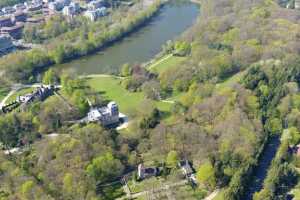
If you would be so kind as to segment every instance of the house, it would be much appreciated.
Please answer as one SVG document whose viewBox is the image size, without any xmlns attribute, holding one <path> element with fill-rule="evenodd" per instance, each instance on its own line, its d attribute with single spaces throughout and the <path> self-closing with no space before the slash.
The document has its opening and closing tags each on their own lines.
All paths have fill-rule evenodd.
<svg viewBox="0 0 300 200">
<path fill-rule="evenodd" d="M 12 22 L 11 18 L 6 16 L 7 17 L 1 17 L 0 20 L 0 29 L 2 27 L 6 27 L 13 26 L 13 22 Z"/>
<path fill-rule="evenodd" d="M 0 54 L 4 54 L 14 48 L 14 46 L 10 37 L 5 35 L 1 36 L 0 37 Z"/>
<path fill-rule="evenodd" d="M 15 5 L 14 4 L 14 9 L 17 11 L 22 11 L 26 9 L 26 6 L 24 4 L 20 3 Z"/>
<path fill-rule="evenodd" d="M 44 22 L 45 20 L 45 18 L 43 17 L 37 17 L 33 18 L 27 18 L 27 23 L 35 24 Z"/>
<path fill-rule="evenodd" d="M 294 7 L 296 9 L 300 9 L 300 0 L 295 0 Z"/>
<path fill-rule="evenodd" d="M 68 6 L 65 6 L 63 9 L 63 15 L 70 16 L 71 16 L 75 15 L 79 13 L 80 9 L 79 3 L 73 2 Z"/>
<path fill-rule="evenodd" d="M 95 10 L 99 8 L 104 7 L 106 3 L 104 0 L 93 0 L 95 1 L 91 1 L 88 5 L 88 10 Z"/>
<path fill-rule="evenodd" d="M 62 3 L 58 2 L 51 2 L 48 4 L 48 8 L 52 11 L 59 11 L 63 9 L 64 5 Z"/>
<path fill-rule="evenodd" d="M 92 21 L 95 21 L 100 17 L 107 15 L 107 11 L 106 7 L 102 7 L 100 8 L 99 8 L 95 10 L 89 10 L 85 12 L 84 16 L 88 18 Z"/>
<path fill-rule="evenodd" d="M 32 4 L 38 5 L 43 4 L 43 0 L 32 0 Z"/>
<path fill-rule="evenodd" d="M 71 1 L 72 0 L 57 0 L 55 1 L 63 6 L 61 7 L 64 7 L 70 5 Z"/>
<path fill-rule="evenodd" d="M 143 164 L 139 164 L 138 167 L 138 179 L 141 180 L 154 176 L 157 176 L 159 173 L 159 169 L 155 167 L 151 167 L 145 168 Z"/>
<path fill-rule="evenodd" d="M 2 8 L 2 12 L 7 15 L 10 14 L 14 13 L 16 10 L 12 7 L 9 6 L 7 7 Z"/>
<path fill-rule="evenodd" d="M 43 0 L 43 3 L 48 4 L 51 2 L 54 2 L 54 0 Z"/>
<path fill-rule="evenodd" d="M 190 181 L 194 184 L 197 184 L 197 181 L 196 176 L 192 167 L 188 160 L 183 160 L 179 162 L 178 165 L 179 166 L 181 170 L 183 175 Z"/>
<path fill-rule="evenodd" d="M 3 27 L 0 29 L 0 33 L 3 34 L 8 35 L 15 39 L 20 39 L 22 35 L 22 32 L 24 25 L 23 23 L 16 23 L 16 25 L 15 26 L 7 27 Z"/>
<path fill-rule="evenodd" d="M 182 160 L 184 161 L 180 161 L 178 164 L 183 174 L 183 175 L 188 176 L 189 176 L 194 173 L 194 172 L 188 160 Z"/>
<path fill-rule="evenodd" d="M 39 3 L 41 4 L 33 3 L 26 3 L 25 1 L 24 5 L 26 5 L 26 9 L 28 12 L 32 12 L 40 10 L 43 8 L 43 4 Z"/>
<path fill-rule="evenodd" d="M 51 85 L 41 85 L 40 87 L 36 88 L 36 90 L 31 93 L 30 93 L 23 95 L 17 97 L 16 100 L 17 102 L 22 103 L 29 103 L 35 100 L 43 101 L 46 98 L 52 94 L 55 88 Z"/>
<path fill-rule="evenodd" d="M 92 108 L 89 112 L 87 117 L 87 121 L 90 122 L 99 122 L 103 125 L 105 126 L 118 123 L 119 121 L 119 112 L 118 105 L 114 102 L 110 102 L 106 107 L 96 108 Z"/>
<path fill-rule="evenodd" d="M 299 144 L 295 146 L 289 146 L 288 152 L 292 154 L 294 154 L 298 157 L 300 157 L 300 144 Z"/>
<path fill-rule="evenodd" d="M 15 13 L 12 17 L 14 22 L 26 22 L 27 16 L 27 14 L 23 12 L 19 11 Z"/>
</svg>

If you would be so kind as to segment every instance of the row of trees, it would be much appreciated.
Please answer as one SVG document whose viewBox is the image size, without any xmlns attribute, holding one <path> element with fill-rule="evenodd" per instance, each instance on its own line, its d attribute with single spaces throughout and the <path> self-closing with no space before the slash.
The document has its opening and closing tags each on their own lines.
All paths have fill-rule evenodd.
<svg viewBox="0 0 300 200">
<path fill-rule="evenodd" d="M 277 153 L 268 171 L 267 177 L 264 182 L 263 189 L 254 195 L 254 199 L 284 199 L 288 198 L 288 191 L 297 183 L 298 175 L 293 165 L 291 163 L 294 161 L 292 148 L 300 142 L 299 138 L 300 136 L 297 121 L 296 120 L 299 107 L 299 95 L 297 94 L 299 90 L 299 58 L 286 60 L 276 64 L 273 62 L 265 63 L 260 66 L 256 66 L 249 70 L 245 80 L 246 86 L 250 88 L 256 92 L 260 100 L 260 104 L 263 111 L 262 115 L 265 122 L 265 128 L 269 133 L 271 135 L 277 135 L 281 134 L 281 144 L 277 151 Z M 272 72 L 268 70 L 272 68 Z"/>
</svg>

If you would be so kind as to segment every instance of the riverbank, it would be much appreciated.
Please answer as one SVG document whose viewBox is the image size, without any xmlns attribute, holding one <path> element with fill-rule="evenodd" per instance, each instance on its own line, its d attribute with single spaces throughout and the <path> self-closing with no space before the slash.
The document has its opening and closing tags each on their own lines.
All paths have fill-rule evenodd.
<svg viewBox="0 0 300 200">
<path fill-rule="evenodd" d="M 69 70 L 79 75 L 98 74 L 119 74 L 121 68 L 124 63 L 127 63 L 132 66 L 142 63 L 147 63 L 151 60 L 155 61 L 161 57 L 162 46 L 166 44 L 168 40 L 176 40 L 176 38 L 181 36 L 184 32 L 194 25 L 199 15 L 200 10 L 198 5 L 190 2 L 191 1 L 185 1 L 179 4 L 171 0 L 170 2 L 161 7 L 159 11 L 145 24 L 134 32 L 118 41 L 118 42 L 94 54 L 77 59 L 67 63 L 55 65 L 54 68 L 66 70 Z"/>
<path fill-rule="evenodd" d="M 1 71 L 3 70 L 5 78 L 9 80 L 16 80 L 19 82 L 25 82 L 32 78 L 32 76 L 38 74 L 53 65 L 71 61 L 87 55 L 92 54 L 109 46 L 136 31 L 151 19 L 160 9 L 166 2 L 166 1 L 155 0 L 151 5 L 138 13 L 133 17 L 129 19 L 124 19 L 123 23 L 117 26 L 113 26 L 108 30 L 98 35 L 94 35 L 92 41 L 88 38 L 84 40 L 80 40 L 79 44 L 74 43 L 54 44 L 51 49 L 47 46 L 43 49 L 36 49 L 26 52 L 20 52 L 7 56 L 0 60 Z M 22 70 L 22 74 L 17 72 Z"/>
</svg>

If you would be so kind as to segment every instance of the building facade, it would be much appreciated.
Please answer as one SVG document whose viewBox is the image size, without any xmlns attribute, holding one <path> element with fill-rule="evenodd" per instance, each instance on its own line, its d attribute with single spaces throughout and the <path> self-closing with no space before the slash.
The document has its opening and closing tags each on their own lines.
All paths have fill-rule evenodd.
<svg viewBox="0 0 300 200">
<path fill-rule="evenodd" d="M 14 46 L 10 37 L 8 36 L 2 35 L 4 36 L 0 36 L 0 54 L 4 54 L 8 52 L 12 49 L 14 48 Z"/>
<path fill-rule="evenodd" d="M 295 0 L 295 6 L 294 4 L 295 9 L 300 9 L 300 0 Z"/>
<path fill-rule="evenodd" d="M 0 33 L 3 34 L 8 35 L 15 39 L 20 39 L 22 35 L 23 27 L 24 29 L 24 24 L 22 23 L 18 23 L 14 26 L 8 27 L 4 27 L 0 28 Z"/>
<path fill-rule="evenodd" d="M 84 15 L 92 21 L 96 21 L 99 17 L 103 17 L 103 16 L 107 15 L 107 11 L 106 7 L 103 7 L 99 8 L 95 10 L 90 10 L 86 11 Z"/>
<path fill-rule="evenodd" d="M 79 13 L 80 11 L 80 7 L 79 3 L 75 2 L 72 2 L 69 6 L 65 6 L 63 9 L 63 15 L 68 16 L 73 16 Z"/>
<path fill-rule="evenodd" d="M 114 102 L 110 102 L 106 107 L 96 108 L 92 108 L 88 114 L 87 119 L 88 122 L 99 122 L 103 125 L 105 126 L 118 123 L 119 121 L 119 110 L 118 105 Z"/>
<path fill-rule="evenodd" d="M 10 17 L 1 17 L 0 20 L 0 29 L 2 27 L 6 27 L 13 26 L 13 23 Z"/>
</svg>

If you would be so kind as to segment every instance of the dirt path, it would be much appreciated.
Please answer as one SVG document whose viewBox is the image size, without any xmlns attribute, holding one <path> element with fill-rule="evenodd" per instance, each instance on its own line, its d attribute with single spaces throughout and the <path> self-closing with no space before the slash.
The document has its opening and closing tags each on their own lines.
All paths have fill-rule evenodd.
<svg viewBox="0 0 300 200">
<path fill-rule="evenodd" d="M 125 79 L 125 77 L 118 76 L 114 75 L 104 74 L 92 74 L 88 75 L 83 75 L 78 77 L 81 78 L 103 78 L 101 77 L 106 78 L 114 78 L 121 79 Z"/>
<path fill-rule="evenodd" d="M 218 189 L 213 192 L 208 196 L 203 200 L 212 200 L 219 194 L 220 190 Z"/>
<path fill-rule="evenodd" d="M 6 96 L 0 103 L 0 109 L 2 109 L 2 108 L 5 104 L 8 99 L 13 95 L 14 95 L 17 90 L 11 90 Z"/>
<path fill-rule="evenodd" d="M 160 60 L 158 62 L 154 63 L 147 68 L 150 70 L 163 62 L 173 56 L 174 55 L 170 54 Z"/>
</svg>

